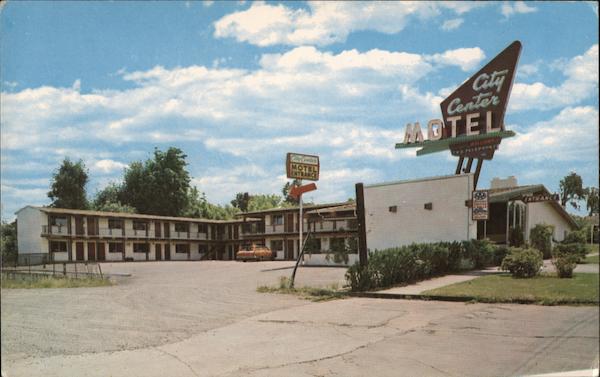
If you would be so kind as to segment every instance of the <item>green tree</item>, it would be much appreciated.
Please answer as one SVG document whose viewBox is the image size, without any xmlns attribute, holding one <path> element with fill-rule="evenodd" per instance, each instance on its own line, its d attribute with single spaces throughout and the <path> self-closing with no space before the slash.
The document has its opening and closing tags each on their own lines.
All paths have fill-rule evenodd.
<svg viewBox="0 0 600 377">
<path fill-rule="evenodd" d="M 51 207 L 74 209 L 88 209 L 88 202 L 86 196 L 86 186 L 88 182 L 88 175 L 87 170 L 82 160 L 74 163 L 68 158 L 65 158 L 59 168 L 54 172 L 51 185 L 51 189 L 47 195 L 52 200 Z"/>
<path fill-rule="evenodd" d="M 114 183 L 111 183 L 103 189 L 97 193 L 92 203 L 92 209 L 97 211 L 114 212 L 119 212 L 132 213 L 137 212 L 135 208 L 129 205 L 122 204 L 121 200 L 122 194 L 122 186 Z"/>
<path fill-rule="evenodd" d="M 209 203 L 204 193 L 200 193 L 196 187 L 192 187 L 188 193 L 188 204 L 186 209 L 183 213 L 183 216 L 188 217 L 209 219 L 224 220 L 233 219 L 236 214 L 240 212 L 239 208 L 228 205 L 222 206 Z"/>
<path fill-rule="evenodd" d="M 243 212 L 247 212 L 248 210 L 249 203 L 251 199 L 251 197 L 248 192 L 243 193 L 239 192 L 238 194 L 237 192 L 235 199 L 231 200 L 231 205 L 239 209 Z"/>
<path fill-rule="evenodd" d="M 600 205 L 599 200 L 599 192 L 598 188 L 594 187 L 590 187 L 586 188 L 586 207 L 589 213 L 589 216 L 591 216 L 595 213 L 599 213 L 599 209 Z"/>
<path fill-rule="evenodd" d="M 583 187 L 582 179 L 579 175 L 572 171 L 570 174 L 566 176 L 560 181 L 561 201 L 562 206 L 565 207 L 567 203 L 570 203 L 574 208 L 579 209 L 579 200 L 586 198 L 585 197 L 585 191 Z"/>
<path fill-rule="evenodd" d="M 301 185 L 301 180 L 295 178 L 292 182 L 288 182 L 283 186 L 282 191 L 285 203 L 293 205 L 299 205 L 299 199 L 295 198 L 290 195 L 289 194 L 293 186 L 297 186 Z"/>
<path fill-rule="evenodd" d="M 17 226 L 16 221 L 9 223 L 2 221 L 0 225 L 0 243 L 1 259 L 3 264 L 7 263 L 11 264 L 16 262 L 18 254 L 17 243 Z"/>
<path fill-rule="evenodd" d="M 186 156 L 180 149 L 172 147 L 165 152 L 155 149 L 153 159 L 148 159 L 145 163 L 137 162 L 132 163 L 125 171 L 121 197 L 122 204 L 134 207 L 139 213 L 169 216 L 181 216 L 185 211 L 189 203 L 190 177 L 187 168 Z"/>
<path fill-rule="evenodd" d="M 265 194 L 263 195 L 252 195 L 249 202 L 248 207 L 248 211 L 257 211 L 281 207 L 282 197 L 274 194 Z"/>
</svg>

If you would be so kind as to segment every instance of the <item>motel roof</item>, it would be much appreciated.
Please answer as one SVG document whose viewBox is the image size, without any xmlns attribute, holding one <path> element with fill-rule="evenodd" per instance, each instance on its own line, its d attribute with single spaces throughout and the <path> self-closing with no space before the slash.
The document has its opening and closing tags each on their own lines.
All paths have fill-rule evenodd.
<svg viewBox="0 0 600 377">
<path fill-rule="evenodd" d="M 234 216 L 239 217 L 243 217 L 251 215 L 263 215 L 273 213 L 285 212 L 294 211 L 298 211 L 300 206 L 291 206 L 287 207 L 273 208 L 264 210 L 247 212 L 239 213 Z M 336 207 L 348 204 L 348 202 L 336 202 L 338 203 L 314 204 L 304 204 L 302 208 L 308 212 L 312 210 L 330 207 Z"/>
<path fill-rule="evenodd" d="M 544 185 L 539 184 L 537 185 L 531 185 L 510 187 L 506 188 L 490 189 L 488 190 L 490 203 L 498 203 L 507 202 L 511 200 L 520 200 L 523 196 L 537 194 L 551 195 L 551 193 L 546 189 Z M 547 202 L 574 228 L 578 228 L 578 226 L 571 216 L 558 202 L 552 200 Z"/>
<path fill-rule="evenodd" d="M 79 215 L 109 217 L 134 219 L 155 220 L 175 221 L 182 222 L 199 222 L 219 224 L 240 223 L 246 221 L 261 221 L 259 219 L 248 217 L 244 219 L 218 220 L 199 218 L 165 216 L 142 214 L 135 213 L 115 212 L 94 211 L 88 210 L 70 209 L 49 207 L 33 206 L 27 206 L 15 212 L 18 213 L 22 210 L 28 207 L 37 209 L 43 212 L 51 214 Z"/>
</svg>

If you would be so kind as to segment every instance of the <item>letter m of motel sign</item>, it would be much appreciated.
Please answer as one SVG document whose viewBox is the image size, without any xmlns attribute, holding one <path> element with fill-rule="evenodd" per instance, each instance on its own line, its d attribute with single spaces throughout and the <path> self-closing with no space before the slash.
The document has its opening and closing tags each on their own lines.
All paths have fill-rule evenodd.
<svg viewBox="0 0 600 377">
<path fill-rule="evenodd" d="M 317 181 L 319 178 L 319 158 L 318 156 L 293 153 L 287 153 L 286 160 L 286 172 L 288 178 L 297 179 L 303 179 Z"/>
</svg>

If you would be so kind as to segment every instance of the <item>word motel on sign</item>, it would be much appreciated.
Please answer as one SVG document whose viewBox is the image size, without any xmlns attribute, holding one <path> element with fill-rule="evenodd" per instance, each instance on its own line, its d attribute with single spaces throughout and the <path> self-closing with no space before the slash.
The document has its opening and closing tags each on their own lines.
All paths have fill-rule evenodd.
<svg viewBox="0 0 600 377">
<path fill-rule="evenodd" d="M 432 141 L 439 140 L 442 138 L 444 127 L 450 127 L 451 129 L 450 137 L 454 139 L 457 135 L 457 122 L 461 120 L 463 116 L 454 116 L 446 118 L 447 122 L 445 126 L 444 123 L 441 119 L 434 119 L 429 121 L 427 127 L 428 140 Z M 423 142 L 424 140 L 419 122 L 415 122 L 413 126 L 410 122 L 406 127 L 404 142 L 405 144 Z M 480 134 L 480 130 L 475 128 L 479 126 L 479 121 L 480 113 L 471 113 L 466 115 L 466 131 L 465 135 L 471 136 Z M 502 130 L 502 127 L 492 127 L 493 114 L 491 110 L 485 113 L 486 121 L 486 133 L 498 132 Z"/>
</svg>

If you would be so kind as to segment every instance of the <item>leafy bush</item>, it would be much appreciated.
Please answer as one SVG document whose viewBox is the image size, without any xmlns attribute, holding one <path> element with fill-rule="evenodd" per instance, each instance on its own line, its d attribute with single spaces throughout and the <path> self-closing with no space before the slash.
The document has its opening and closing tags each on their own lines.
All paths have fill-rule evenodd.
<svg viewBox="0 0 600 377">
<path fill-rule="evenodd" d="M 493 265 L 496 266 L 500 266 L 503 260 L 508 253 L 509 252 L 509 248 L 505 246 L 496 246 L 494 250 Z"/>
<path fill-rule="evenodd" d="M 422 244 L 413 244 L 401 247 L 387 249 L 369 253 L 368 265 L 362 268 L 358 263 L 350 267 L 346 273 L 346 279 L 352 288 L 352 290 L 359 291 L 391 286 L 395 284 L 406 283 L 448 273 L 459 270 L 463 257 L 472 260 L 475 266 L 483 266 L 492 261 L 494 254 L 494 249 L 490 243 L 486 241 L 471 240 L 463 242 L 445 242 Z"/>
<path fill-rule="evenodd" d="M 555 258 L 553 258 L 552 262 L 556 269 L 559 278 L 573 278 L 573 271 L 577 264 L 577 259 L 575 255 L 570 254 L 566 254 Z"/>
<path fill-rule="evenodd" d="M 556 245 L 552 253 L 554 258 L 561 256 L 572 255 L 576 263 L 581 263 L 585 259 L 587 250 L 585 244 L 581 243 L 562 243 Z"/>
<path fill-rule="evenodd" d="M 536 276 L 539 272 L 543 264 L 542 253 L 535 249 L 510 248 L 507 256 L 503 260 L 501 264 L 501 270 L 510 271 L 513 277 L 520 278 L 528 278 Z"/>
<path fill-rule="evenodd" d="M 562 242 L 562 243 L 569 244 L 577 243 L 584 244 L 587 242 L 585 230 L 580 230 L 578 231 L 573 231 L 567 234 L 565 238 Z"/>
<path fill-rule="evenodd" d="M 553 226 L 545 224 L 536 224 L 534 228 L 530 232 L 530 238 L 531 246 L 536 249 L 542 252 L 544 259 L 550 258 L 552 250 L 552 244 Z"/>
<path fill-rule="evenodd" d="M 492 264 L 493 260 L 494 252 L 494 248 L 492 244 L 487 240 L 476 240 L 475 239 L 468 241 L 463 241 L 464 258 L 469 259 L 473 262 L 474 268 L 479 269 Z"/>
</svg>

